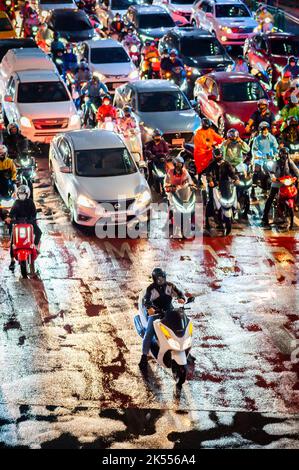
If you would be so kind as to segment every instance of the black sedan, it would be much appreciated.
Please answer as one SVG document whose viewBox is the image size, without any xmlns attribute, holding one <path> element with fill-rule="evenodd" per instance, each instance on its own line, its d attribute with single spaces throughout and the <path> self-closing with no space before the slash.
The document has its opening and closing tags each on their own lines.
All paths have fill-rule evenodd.
<svg viewBox="0 0 299 470">
<path fill-rule="evenodd" d="M 62 9 L 58 9 L 53 11 L 48 21 L 48 26 L 53 36 L 56 31 L 61 37 L 69 42 L 75 43 L 84 41 L 93 38 L 96 34 L 87 15 L 84 11 L 80 10 Z"/>
</svg>

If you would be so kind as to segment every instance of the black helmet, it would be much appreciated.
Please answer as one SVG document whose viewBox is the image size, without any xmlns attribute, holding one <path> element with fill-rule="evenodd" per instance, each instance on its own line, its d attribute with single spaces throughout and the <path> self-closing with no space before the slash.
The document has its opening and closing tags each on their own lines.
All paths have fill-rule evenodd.
<svg viewBox="0 0 299 470">
<path fill-rule="evenodd" d="M 124 114 L 131 114 L 132 112 L 132 108 L 130 106 L 126 105 L 127 106 L 124 106 L 123 110 Z"/>
<path fill-rule="evenodd" d="M 207 118 L 202 118 L 202 128 L 207 129 L 211 127 L 211 123 L 209 119 Z"/>
<path fill-rule="evenodd" d="M 215 148 L 213 151 L 213 158 L 217 159 L 218 160 L 224 159 L 223 158 L 223 153 L 221 149 L 219 148 Z"/>
<path fill-rule="evenodd" d="M 279 150 L 279 151 L 278 155 L 280 159 L 287 159 L 289 155 L 289 149 L 286 147 L 281 147 Z"/>
<path fill-rule="evenodd" d="M 166 280 L 166 272 L 164 271 L 160 268 L 154 268 L 152 272 L 152 276 L 154 283 L 160 284 L 164 284 Z"/>
<path fill-rule="evenodd" d="M 289 65 L 291 63 L 289 62 L 293 62 L 297 63 L 297 60 L 295 56 L 290 56 L 288 60 Z"/>
<path fill-rule="evenodd" d="M 298 123 L 298 120 L 296 116 L 290 116 L 287 120 L 287 126 L 296 125 L 297 127 Z"/>
<path fill-rule="evenodd" d="M 16 134 L 19 133 L 19 126 L 15 123 L 14 122 L 9 124 L 8 123 L 7 130 L 7 131 L 10 136 L 13 129 L 17 130 L 16 131 Z"/>
<path fill-rule="evenodd" d="M 154 138 L 155 137 L 162 137 L 163 134 L 161 130 L 157 128 L 153 131 L 152 137 Z"/>
</svg>

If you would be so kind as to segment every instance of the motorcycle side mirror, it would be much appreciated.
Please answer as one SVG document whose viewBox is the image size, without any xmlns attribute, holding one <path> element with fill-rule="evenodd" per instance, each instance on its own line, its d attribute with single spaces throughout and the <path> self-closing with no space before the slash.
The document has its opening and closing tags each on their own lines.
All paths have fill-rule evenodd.
<svg viewBox="0 0 299 470">
<path fill-rule="evenodd" d="M 13 100 L 12 96 L 8 95 L 5 95 L 4 97 L 4 101 L 7 102 L 13 102 Z"/>
<path fill-rule="evenodd" d="M 71 168 L 66 166 L 62 166 L 61 168 L 60 166 L 60 171 L 61 173 L 70 174 L 71 172 Z"/>
<path fill-rule="evenodd" d="M 190 294 L 186 294 L 187 298 L 188 297 L 186 301 L 186 305 L 187 304 L 191 303 L 195 301 L 195 297 Z M 189 295 L 191 296 L 188 296 Z"/>
</svg>

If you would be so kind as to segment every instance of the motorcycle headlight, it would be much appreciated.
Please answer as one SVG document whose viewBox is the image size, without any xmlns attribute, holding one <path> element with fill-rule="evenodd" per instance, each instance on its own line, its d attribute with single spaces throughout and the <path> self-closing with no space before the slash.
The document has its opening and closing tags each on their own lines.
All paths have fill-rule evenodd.
<svg viewBox="0 0 299 470">
<path fill-rule="evenodd" d="M 139 77 L 139 73 L 138 70 L 136 70 L 132 71 L 129 75 L 129 79 L 133 80 L 134 79 L 135 79 Z"/>
<path fill-rule="evenodd" d="M 80 124 L 80 118 L 78 114 L 75 114 L 71 116 L 70 121 L 70 126 L 75 126 Z"/>
<path fill-rule="evenodd" d="M 131 52 L 133 53 L 137 53 L 138 51 L 138 47 L 136 45 L 132 45 L 130 49 Z"/>
<path fill-rule="evenodd" d="M 22 167 L 29 167 L 31 163 L 32 162 L 28 159 L 21 159 L 20 162 Z"/>
<path fill-rule="evenodd" d="M 24 116 L 22 116 L 20 120 L 20 122 L 21 126 L 30 128 L 31 126 L 32 128 L 32 125 L 29 119 L 30 118 L 28 118 Z"/>
<path fill-rule="evenodd" d="M 137 203 L 140 205 L 144 205 L 142 206 L 148 205 L 151 201 L 151 195 L 149 191 L 147 190 L 145 190 L 145 191 L 139 194 L 137 198 Z"/>
<path fill-rule="evenodd" d="M 82 194 L 78 197 L 77 201 L 77 205 L 82 206 L 88 208 L 94 208 L 96 207 L 96 203 L 93 200 L 86 196 Z"/>
</svg>

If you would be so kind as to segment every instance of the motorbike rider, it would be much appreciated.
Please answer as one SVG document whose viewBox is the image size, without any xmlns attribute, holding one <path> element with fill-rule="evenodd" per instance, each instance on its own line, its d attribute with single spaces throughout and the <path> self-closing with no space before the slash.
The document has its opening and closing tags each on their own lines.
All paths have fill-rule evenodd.
<svg viewBox="0 0 299 470">
<path fill-rule="evenodd" d="M 27 152 L 29 148 L 29 143 L 27 138 L 23 136 L 20 132 L 19 127 L 16 123 L 9 123 L 4 133 L 2 130 L 2 138 L 4 145 L 8 148 L 8 153 L 12 159 L 18 158 L 22 154 Z"/>
<path fill-rule="evenodd" d="M 12 159 L 8 157 L 8 150 L 5 145 L 1 144 L 0 147 L 0 195 L 7 196 L 11 190 L 15 190 L 16 188 L 17 172 L 16 167 Z"/>
<path fill-rule="evenodd" d="M 146 143 L 144 151 L 145 158 L 148 162 L 148 168 L 149 182 L 151 185 L 152 179 L 152 174 L 153 164 L 156 160 L 157 163 L 162 158 L 167 158 L 169 154 L 169 148 L 167 143 L 163 137 L 163 133 L 159 129 L 155 129 L 152 135 L 152 140 Z"/>
<path fill-rule="evenodd" d="M 245 126 L 245 130 L 248 134 L 253 131 L 257 131 L 261 122 L 267 122 L 271 128 L 273 127 L 275 120 L 275 116 L 273 112 L 269 109 L 269 105 L 267 99 L 263 98 L 258 101 L 257 105 L 258 109 L 253 113 L 248 122 L 246 128 Z"/>
<path fill-rule="evenodd" d="M 292 116 L 287 120 L 285 129 L 282 132 L 281 137 L 281 141 L 285 147 L 286 145 L 289 149 L 292 144 L 297 144 L 299 149 L 299 123 L 298 119 L 294 116 Z"/>
<path fill-rule="evenodd" d="M 213 155 L 213 147 L 222 143 L 224 139 L 213 129 L 210 120 L 206 118 L 202 118 L 202 127 L 195 132 L 194 139 L 194 159 L 199 179 L 201 174 L 207 167 L 212 159 Z"/>
<path fill-rule="evenodd" d="M 124 47 L 129 50 L 129 49 L 132 45 L 136 45 L 139 49 L 141 43 L 139 39 L 132 26 L 129 26 L 127 30 L 127 34 L 126 34 L 124 39 L 123 42 Z"/>
<path fill-rule="evenodd" d="M 120 13 L 116 13 L 110 25 L 110 34 L 118 34 L 119 37 L 123 36 L 123 35 L 125 28 L 125 24 L 121 17 Z"/>
<path fill-rule="evenodd" d="M 100 105 L 102 101 L 101 96 L 103 94 L 108 94 L 108 89 L 106 85 L 102 82 L 99 79 L 96 75 L 92 75 L 91 80 L 83 86 L 81 92 L 83 96 L 87 92 L 91 100 L 96 106 Z"/>
<path fill-rule="evenodd" d="M 71 44 L 66 44 L 66 49 L 62 57 L 63 67 L 63 71 L 64 75 L 69 71 L 74 73 L 76 70 L 78 66 L 78 62 L 77 57 L 74 53 Z"/>
<path fill-rule="evenodd" d="M 30 7 L 30 10 L 27 12 L 29 13 L 27 17 L 24 20 L 24 38 L 31 37 L 32 37 L 33 33 L 32 27 L 38 27 L 40 23 L 39 18 L 37 13 L 34 9 Z"/>
<path fill-rule="evenodd" d="M 87 63 L 83 60 L 79 63 L 77 70 L 76 69 L 75 80 L 80 84 L 82 84 L 84 82 L 89 82 L 91 78 L 91 73 Z"/>
<path fill-rule="evenodd" d="M 110 118 L 114 121 L 116 121 L 117 117 L 117 112 L 116 108 L 112 105 L 112 100 L 109 94 L 107 94 L 103 96 L 103 100 L 101 106 L 99 106 L 97 113 L 97 120 L 98 124 L 105 122 L 105 118 Z"/>
<path fill-rule="evenodd" d="M 222 144 L 222 150 L 224 158 L 227 161 L 234 167 L 238 166 L 238 165 L 244 161 L 244 156 L 250 152 L 250 146 L 243 140 L 240 137 L 238 130 L 232 128 L 227 131 L 227 138 Z"/>
<path fill-rule="evenodd" d="M 82 111 L 82 123 L 84 128 L 93 128 L 96 126 L 97 122 L 96 118 L 97 110 L 96 106 L 93 103 L 88 94 L 89 93 L 86 93 L 83 98 L 83 103 L 81 107 Z"/>
<path fill-rule="evenodd" d="M 175 192 L 178 187 L 183 186 L 188 184 L 193 186 L 193 182 L 191 177 L 185 166 L 184 158 L 179 155 L 173 159 L 173 168 L 169 169 L 166 174 L 165 183 L 165 188 L 167 192 L 172 191 L 170 192 Z"/>
<path fill-rule="evenodd" d="M 279 159 L 275 161 L 271 171 L 272 180 L 270 192 L 266 202 L 262 219 L 263 224 L 267 226 L 269 225 L 269 213 L 273 202 L 275 198 L 279 191 L 280 184 L 278 180 L 279 177 L 286 176 L 290 175 L 299 178 L 299 171 L 296 165 L 289 156 L 289 151 L 286 147 L 281 147 L 278 154 Z"/>
<path fill-rule="evenodd" d="M 295 95 L 291 95 L 289 99 L 289 100 L 288 104 L 284 106 L 280 113 L 284 121 L 281 127 L 281 131 L 286 127 L 286 123 L 288 119 L 292 116 L 297 117 L 295 118 L 299 119 L 299 101 L 297 96 Z"/>
<path fill-rule="evenodd" d="M 39 248 L 39 243 L 42 235 L 42 231 L 38 226 L 36 220 L 36 215 L 37 213 L 35 204 L 30 197 L 30 191 L 29 187 L 25 185 L 22 185 L 17 188 L 17 198 L 12 207 L 9 214 L 5 221 L 10 227 L 10 233 L 12 232 L 12 228 L 13 224 L 21 223 L 25 221 L 33 226 L 34 234 L 35 236 L 34 243 L 38 251 Z M 15 261 L 13 256 L 12 241 L 11 239 L 11 246 L 10 250 L 11 260 L 9 267 L 9 269 L 13 271 L 15 267 Z"/>
<path fill-rule="evenodd" d="M 143 76 L 147 74 L 148 74 L 150 79 L 151 71 L 151 62 L 154 58 L 159 60 L 159 54 L 158 50 L 154 41 L 149 43 L 151 44 L 148 47 L 147 43 L 148 44 L 146 41 L 145 46 L 142 50 L 141 53 L 143 56 L 143 60 L 141 65 L 142 73 Z"/>
<path fill-rule="evenodd" d="M 234 167 L 228 161 L 224 160 L 224 156 L 221 148 L 215 148 L 212 153 L 213 159 L 204 172 L 206 176 L 208 185 L 208 200 L 206 208 L 206 229 L 209 230 L 210 228 L 209 221 L 209 217 L 212 217 L 214 214 L 214 205 L 213 188 L 217 186 L 220 188 L 220 191 L 226 187 L 228 183 L 232 180 L 237 184 L 238 180 Z"/>
<path fill-rule="evenodd" d="M 299 69 L 298 60 L 296 57 L 292 56 L 288 58 L 288 63 L 283 70 L 283 74 L 284 73 L 288 70 L 291 74 L 292 79 L 299 77 Z"/>
<path fill-rule="evenodd" d="M 63 42 L 61 41 L 60 36 L 58 32 L 54 32 L 53 40 L 51 44 L 51 53 L 53 57 L 53 59 L 57 58 L 58 56 L 62 56 L 65 51 L 65 46 Z"/>
<path fill-rule="evenodd" d="M 170 59 L 169 52 L 167 48 L 166 48 L 162 51 L 160 63 L 160 68 L 161 78 L 165 78 L 166 74 L 171 72 L 173 65 L 171 60 Z"/>
<path fill-rule="evenodd" d="M 261 31 L 265 32 L 268 31 L 269 31 L 269 29 L 264 27 L 265 23 L 267 23 L 273 25 L 274 23 L 274 18 L 272 14 L 268 11 L 266 6 L 263 6 L 257 10 L 256 15 L 256 19 L 258 22 L 260 26 Z"/>
<path fill-rule="evenodd" d="M 248 65 L 245 59 L 242 55 L 239 55 L 232 69 L 233 72 L 248 73 L 249 71 Z"/>
<path fill-rule="evenodd" d="M 172 302 L 173 298 L 177 298 L 180 304 L 185 304 L 185 298 L 183 292 L 166 279 L 166 272 L 159 268 L 155 268 L 152 272 L 153 283 L 148 286 L 143 301 L 148 313 L 148 322 L 146 331 L 143 339 L 142 350 L 142 355 L 139 364 L 140 369 L 146 372 L 148 361 L 148 354 L 150 350 L 151 343 L 154 333 L 154 328 L 153 324 L 155 320 L 159 318 L 159 313 L 169 311 L 172 309 Z"/>
<path fill-rule="evenodd" d="M 268 156 L 274 156 L 277 152 L 278 148 L 278 144 L 277 140 L 270 131 L 270 127 L 269 123 L 265 121 L 259 124 L 259 133 L 253 140 L 252 151 L 253 157 L 261 155 L 264 156 L 270 155 Z"/>
<path fill-rule="evenodd" d="M 125 133 L 131 130 L 136 130 L 137 128 L 137 122 L 136 120 L 132 114 L 132 109 L 129 105 L 123 107 L 123 114 L 121 118 L 119 119 L 118 124 L 122 133 Z"/>
<path fill-rule="evenodd" d="M 285 95 L 286 91 L 290 89 L 291 85 L 291 72 L 289 71 L 285 71 L 282 76 L 282 77 L 277 83 L 275 87 L 276 97 L 278 108 L 281 110 L 285 105 Z"/>
</svg>

